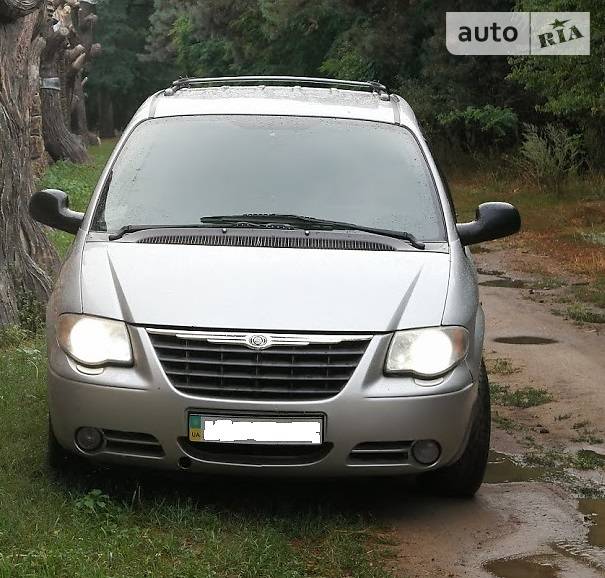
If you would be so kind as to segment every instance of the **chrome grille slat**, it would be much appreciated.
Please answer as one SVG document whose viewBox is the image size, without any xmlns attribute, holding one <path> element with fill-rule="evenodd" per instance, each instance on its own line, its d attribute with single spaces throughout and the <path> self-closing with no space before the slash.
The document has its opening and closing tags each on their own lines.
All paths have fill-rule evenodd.
<svg viewBox="0 0 605 578">
<path fill-rule="evenodd" d="M 302 400 L 325 399 L 338 394 L 348 382 L 359 363 L 368 346 L 371 336 L 365 335 L 356 336 L 271 334 L 272 346 L 266 349 L 259 350 L 240 344 L 246 334 L 211 333 L 190 331 L 149 329 L 148 333 L 164 371 L 174 387 L 181 392 L 200 397 L 261 400 Z"/>
<path fill-rule="evenodd" d="M 326 375 L 322 376 L 305 374 L 289 375 L 260 375 L 259 370 L 264 366 L 256 365 L 253 377 L 257 380 L 280 381 L 311 381 L 315 380 L 326 381 L 339 381 L 343 379 L 343 376 L 330 376 Z M 189 376 L 213 378 L 219 376 L 222 378 L 239 379 L 246 380 L 250 378 L 250 374 L 233 372 L 226 372 L 221 365 L 218 372 L 206 371 L 201 371 L 193 369 L 181 370 L 169 369 L 164 370 L 171 375 Z"/>
<path fill-rule="evenodd" d="M 179 358 L 175 356 L 158 355 L 161 362 L 172 363 L 187 363 L 203 365 L 216 365 L 231 366 L 254 367 L 258 366 L 276 368 L 291 368 L 294 363 L 299 367 L 303 367 L 312 369 L 333 368 L 356 368 L 357 362 L 343 363 L 339 362 L 335 363 L 326 363 L 303 361 L 305 362 L 295 361 L 285 362 L 269 360 L 260 360 L 256 363 L 247 360 L 211 358 L 199 358 L 189 357 L 186 359 Z M 290 358 L 295 357 L 291 354 Z"/>
</svg>

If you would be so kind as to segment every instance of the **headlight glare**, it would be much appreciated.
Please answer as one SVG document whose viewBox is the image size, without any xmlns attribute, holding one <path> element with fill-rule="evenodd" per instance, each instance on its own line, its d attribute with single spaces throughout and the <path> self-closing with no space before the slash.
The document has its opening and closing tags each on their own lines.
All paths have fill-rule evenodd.
<svg viewBox="0 0 605 578">
<path fill-rule="evenodd" d="M 460 362 L 467 354 L 469 343 L 469 333 L 464 327 L 435 327 L 422 329 L 401 331 L 394 334 L 389 347 L 385 364 L 385 374 L 412 374 L 422 377 L 433 378 L 444 374 Z"/>
<path fill-rule="evenodd" d="M 101 367 L 109 365 L 130 366 L 133 362 L 132 349 L 127 328 L 124 322 L 107 319 L 73 314 L 64 314 L 59 319 L 57 333 L 58 342 L 62 349 L 76 362 L 86 367 Z"/>
</svg>

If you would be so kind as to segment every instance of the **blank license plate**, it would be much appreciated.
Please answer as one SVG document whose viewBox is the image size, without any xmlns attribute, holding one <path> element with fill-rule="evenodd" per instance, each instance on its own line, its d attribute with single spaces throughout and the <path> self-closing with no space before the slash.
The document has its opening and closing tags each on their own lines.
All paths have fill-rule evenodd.
<svg viewBox="0 0 605 578">
<path fill-rule="evenodd" d="M 264 418 L 211 416 L 195 414 L 189 414 L 189 441 L 194 442 L 216 442 L 262 444 L 306 444 L 313 445 L 322 443 L 322 436 L 323 420 L 319 418 Z"/>
</svg>

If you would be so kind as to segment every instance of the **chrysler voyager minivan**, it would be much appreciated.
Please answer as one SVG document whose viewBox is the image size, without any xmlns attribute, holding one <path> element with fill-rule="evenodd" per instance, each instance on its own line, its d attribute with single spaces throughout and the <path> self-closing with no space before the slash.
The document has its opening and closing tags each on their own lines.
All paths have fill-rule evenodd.
<svg viewBox="0 0 605 578">
<path fill-rule="evenodd" d="M 472 496 L 481 484 L 489 450 L 490 414 L 488 381 L 482 361 L 484 322 L 469 245 L 518 232 L 521 218 L 513 205 L 489 202 L 478 207 L 475 222 L 457 224 L 449 193 L 408 103 L 378 83 L 290 77 L 232 77 L 180 80 L 147 100 L 132 119 L 105 168 L 85 215 L 69 210 L 67 194 L 57 190 L 40 191 L 31 198 L 31 215 L 44 224 L 77 235 L 48 305 L 49 457 L 55 466 L 74 453 L 94 461 L 211 473 L 312 475 L 316 476 L 417 474 L 427 486 L 457 496 Z"/>
</svg>

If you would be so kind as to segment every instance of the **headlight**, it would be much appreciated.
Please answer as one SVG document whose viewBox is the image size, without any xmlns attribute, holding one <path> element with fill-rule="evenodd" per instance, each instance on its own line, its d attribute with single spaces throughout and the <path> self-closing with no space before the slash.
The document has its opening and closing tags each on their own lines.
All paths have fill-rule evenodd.
<svg viewBox="0 0 605 578">
<path fill-rule="evenodd" d="M 59 317 L 57 332 L 58 342 L 62 349 L 74 360 L 81 365 L 91 367 L 99 367 L 109 365 L 130 366 L 133 362 L 132 349 L 127 328 L 124 322 L 107 319 L 71 314 L 65 314 Z"/>
<path fill-rule="evenodd" d="M 469 344 L 469 333 L 464 327 L 436 327 L 423 329 L 400 331 L 395 333 L 390 344 L 385 363 L 385 374 L 413 374 L 421 377 L 432 378 L 443 374 L 450 370 L 466 356 Z"/>
</svg>

